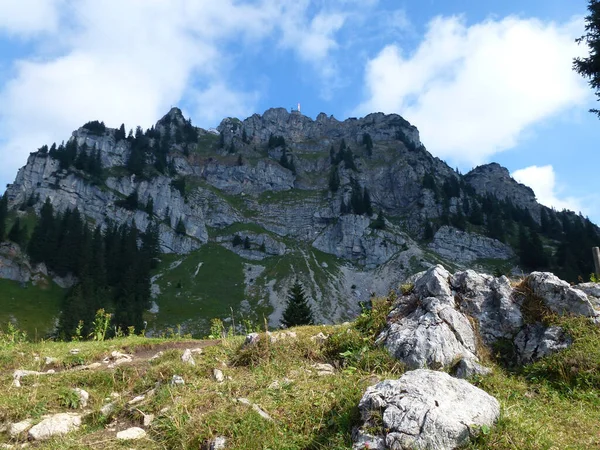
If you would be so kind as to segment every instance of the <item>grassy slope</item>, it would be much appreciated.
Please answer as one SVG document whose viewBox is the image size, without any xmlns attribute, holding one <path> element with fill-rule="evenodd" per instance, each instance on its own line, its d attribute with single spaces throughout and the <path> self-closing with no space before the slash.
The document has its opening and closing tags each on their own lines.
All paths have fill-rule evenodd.
<svg viewBox="0 0 600 450">
<path fill-rule="evenodd" d="M 48 282 L 45 286 L 35 286 L 29 283 L 24 286 L 17 282 L 9 280 L 0 279 L 0 324 L 13 323 L 20 329 L 26 332 L 33 339 L 42 338 L 53 331 L 54 321 L 58 316 L 61 304 L 65 291 L 52 282 Z"/>
<path fill-rule="evenodd" d="M 15 421 L 30 417 L 37 421 L 44 413 L 64 411 L 69 388 L 80 387 L 90 392 L 90 414 L 79 431 L 43 444 L 40 448 L 95 448 L 100 444 L 106 449 L 132 447 L 115 441 L 115 431 L 140 423 L 141 412 L 156 415 L 145 440 L 135 444 L 135 448 L 198 448 L 216 435 L 226 436 L 231 449 L 343 449 L 351 447 L 351 431 L 358 421 L 357 404 L 367 386 L 381 379 L 400 376 L 402 367 L 372 345 L 373 337 L 383 322 L 388 302 L 377 301 L 373 314 L 364 314 L 350 326 L 299 327 L 295 329 L 298 338 L 263 343 L 249 349 L 241 349 L 242 337 L 229 337 L 220 344 L 204 348 L 203 354 L 195 356 L 196 366 L 183 365 L 181 359 L 182 349 L 207 344 L 199 341 L 186 343 L 175 340 L 154 340 L 132 337 L 102 342 L 56 343 L 11 343 L 9 335 L 0 340 L 0 383 L 9 387 L 13 368 L 41 369 L 35 355 L 59 357 L 58 367 L 97 361 L 116 348 L 136 352 L 134 363 L 111 370 L 68 372 L 24 379 L 23 388 L 4 389 L 0 395 L 0 421 Z M 497 397 L 503 407 L 499 424 L 467 445 L 467 449 L 588 449 L 600 446 L 598 410 L 600 406 L 600 329 L 582 320 L 560 320 L 575 339 L 571 348 L 513 373 L 490 362 L 495 371 L 491 376 L 471 381 Z M 121 394 L 116 415 L 116 430 L 106 430 L 105 425 L 110 421 L 97 412 L 113 391 Z M 310 365 L 316 362 L 329 362 L 337 367 L 334 375 L 318 376 Z M 241 396 L 257 404 L 273 418 L 272 423 L 263 419 L 249 407 L 236 401 Z M 128 400 L 155 387 L 155 394 L 134 407 L 125 405 Z M 147 361 L 155 350 L 147 350 L 156 345 L 174 346 L 156 361 Z M 320 346 L 309 339 L 320 331 L 331 336 L 326 344 Z M 187 380 L 185 386 L 171 387 L 168 382 L 175 373 Z M 220 368 L 228 378 L 221 384 L 212 379 L 213 368 Z M 69 348 L 81 348 L 80 355 L 69 355 Z M 276 380 L 280 387 L 270 386 Z"/>
<path fill-rule="evenodd" d="M 162 330 L 179 325 L 196 336 L 206 335 L 212 318 L 228 319 L 231 315 L 231 310 L 239 318 L 240 304 L 244 298 L 244 281 L 243 266 L 244 260 L 234 253 L 214 243 L 209 243 L 197 251 L 183 257 L 175 255 L 164 255 L 157 272 L 164 274 L 156 281 L 162 291 L 157 300 L 160 310 L 156 318 L 149 320 L 151 329 L 155 327 Z M 255 313 L 259 318 L 264 314 L 268 315 L 269 311 L 256 304 L 251 304 Z M 168 270 L 176 261 L 181 261 L 180 265 L 172 269 Z"/>
</svg>

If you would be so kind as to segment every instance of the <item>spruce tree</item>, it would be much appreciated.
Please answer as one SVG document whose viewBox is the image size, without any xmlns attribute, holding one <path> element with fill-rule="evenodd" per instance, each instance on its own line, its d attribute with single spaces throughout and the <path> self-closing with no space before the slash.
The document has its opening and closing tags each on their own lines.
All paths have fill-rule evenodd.
<svg viewBox="0 0 600 450">
<path fill-rule="evenodd" d="M 340 178 L 338 172 L 337 166 L 332 166 L 330 171 L 329 178 L 329 188 L 331 192 L 335 192 L 339 189 L 340 183 Z"/>
<path fill-rule="evenodd" d="M 6 221 L 8 214 L 8 199 L 5 193 L 0 199 L 0 242 L 3 241 L 6 235 Z"/>
<path fill-rule="evenodd" d="M 178 222 L 177 223 L 175 230 L 177 234 L 181 235 L 185 235 L 186 233 L 186 229 L 182 219 L 180 218 Z"/>
<path fill-rule="evenodd" d="M 8 234 L 8 239 L 13 242 L 21 246 L 23 246 L 25 243 L 27 235 L 27 231 L 26 226 L 22 225 L 19 217 L 17 217 L 10 230 Z"/>
<path fill-rule="evenodd" d="M 288 293 L 287 301 L 287 305 L 282 318 L 282 324 L 287 327 L 291 327 L 301 325 L 309 325 L 314 323 L 312 310 L 308 302 L 303 288 L 299 281 L 296 281 Z"/>
<path fill-rule="evenodd" d="M 589 86 L 593 89 L 598 102 L 600 99 L 600 0 L 589 0 L 588 9 L 589 15 L 585 17 L 585 34 L 576 40 L 577 44 L 585 43 L 589 50 L 589 56 L 585 58 L 575 58 L 573 62 L 573 69 L 588 80 Z M 589 110 L 600 117 L 600 110 L 596 109 Z"/>
<path fill-rule="evenodd" d="M 238 246 L 242 244 L 242 240 L 240 236 L 236 234 L 236 236 L 235 234 L 232 241 L 232 245 L 235 247 Z"/>
</svg>

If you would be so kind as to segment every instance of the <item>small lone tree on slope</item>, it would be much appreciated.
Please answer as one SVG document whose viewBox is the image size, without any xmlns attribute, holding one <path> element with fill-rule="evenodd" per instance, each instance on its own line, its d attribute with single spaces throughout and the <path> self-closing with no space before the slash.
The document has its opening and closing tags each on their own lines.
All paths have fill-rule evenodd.
<svg viewBox="0 0 600 450">
<path fill-rule="evenodd" d="M 289 327 L 301 325 L 308 325 L 313 324 L 313 316 L 312 311 L 308 302 L 302 285 L 297 280 L 288 293 L 287 304 L 286 308 L 283 314 L 282 323 L 284 326 Z"/>
</svg>

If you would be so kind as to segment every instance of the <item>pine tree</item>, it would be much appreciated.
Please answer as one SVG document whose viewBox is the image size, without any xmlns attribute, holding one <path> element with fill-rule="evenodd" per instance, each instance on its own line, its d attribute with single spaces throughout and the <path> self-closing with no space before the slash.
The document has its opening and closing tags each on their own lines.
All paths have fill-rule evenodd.
<svg viewBox="0 0 600 450">
<path fill-rule="evenodd" d="M 145 212 L 149 215 L 152 216 L 154 212 L 154 202 L 152 197 L 149 197 L 146 204 L 145 208 Z"/>
<path fill-rule="evenodd" d="M 373 211 L 369 193 L 367 188 L 365 187 L 363 191 L 363 206 L 364 212 L 367 216 L 371 216 L 373 215 Z"/>
<path fill-rule="evenodd" d="M 301 325 L 309 325 L 314 323 L 312 310 L 308 302 L 303 288 L 299 281 L 296 281 L 288 293 L 286 310 L 283 313 L 282 324 L 287 327 L 291 327 Z"/>
<path fill-rule="evenodd" d="M 6 235 L 6 221 L 8 214 L 8 198 L 5 193 L 0 199 L 0 242 L 3 241 Z"/>
<path fill-rule="evenodd" d="M 177 223 L 175 230 L 177 234 L 181 235 L 185 235 L 186 233 L 186 229 L 182 219 L 180 218 L 178 222 Z"/>
<path fill-rule="evenodd" d="M 380 210 L 377 217 L 370 225 L 371 229 L 381 230 L 385 229 L 385 219 L 382 211 Z"/>
<path fill-rule="evenodd" d="M 585 78 L 589 79 L 588 83 L 594 91 L 598 101 L 600 101 L 600 0 L 589 0 L 588 9 L 589 15 L 585 17 L 585 34 L 575 41 L 579 44 L 584 43 L 589 47 L 589 57 L 585 58 L 575 58 L 573 64 L 573 69 Z M 600 117 L 600 110 L 596 109 L 589 110 Z"/>
<path fill-rule="evenodd" d="M 125 124 L 121 124 L 120 128 L 115 132 L 115 141 L 125 140 L 126 138 Z"/>
<path fill-rule="evenodd" d="M 330 171 L 329 178 L 329 188 L 332 192 L 336 192 L 339 188 L 340 184 L 340 180 L 338 171 L 337 166 L 332 166 Z"/>
<path fill-rule="evenodd" d="M 373 144 L 372 139 L 369 133 L 364 133 L 363 136 L 363 145 L 365 145 L 367 152 L 367 154 L 370 158 L 372 155 Z"/>
<path fill-rule="evenodd" d="M 424 238 L 427 242 L 428 241 L 434 238 L 434 231 L 430 222 L 428 219 L 425 223 L 424 232 Z"/>
<path fill-rule="evenodd" d="M 244 248 L 246 249 L 250 249 L 251 245 L 250 247 L 250 241 L 248 236 L 246 236 L 244 240 Z"/>
<path fill-rule="evenodd" d="M 21 226 L 21 221 L 19 217 L 17 217 L 10 230 L 8 234 L 8 239 L 13 242 L 21 246 L 24 245 L 27 238 L 27 230 L 25 225 Z"/>
<path fill-rule="evenodd" d="M 232 245 L 235 247 L 238 246 L 242 244 L 242 240 L 240 236 L 236 234 L 236 236 L 235 234 L 232 241 Z"/>
</svg>

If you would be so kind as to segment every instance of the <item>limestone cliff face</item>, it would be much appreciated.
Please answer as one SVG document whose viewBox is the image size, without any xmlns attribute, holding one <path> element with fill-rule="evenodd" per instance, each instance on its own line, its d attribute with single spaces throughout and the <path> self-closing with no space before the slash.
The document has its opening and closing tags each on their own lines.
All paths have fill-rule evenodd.
<svg viewBox="0 0 600 450">
<path fill-rule="evenodd" d="M 345 319 L 359 311 L 358 302 L 367 300 L 372 293 L 385 294 L 408 275 L 443 260 L 461 268 L 479 259 L 510 259 L 515 255 L 509 247 L 492 239 L 446 227 L 440 228 L 429 246 L 422 244 L 425 222 L 436 223 L 445 216 L 456 214 L 465 202 L 475 206 L 479 200 L 465 188 L 469 184 L 476 193 L 512 199 L 514 203 L 539 214 L 539 208 L 531 190 L 511 180 L 506 170 L 496 165 L 480 167 L 463 177 L 425 150 L 416 128 L 398 115 L 377 113 L 362 118 L 339 121 L 322 113 L 314 119 L 278 107 L 242 120 L 230 118 L 222 120 L 217 133 L 193 127 L 175 107 L 148 134 L 143 176 L 132 174 L 126 166 L 134 150 L 134 139 L 121 139 L 114 128 L 97 134 L 82 126 L 71 137 L 81 151 L 99 151 L 104 177 L 96 180 L 72 166 L 62 170 L 58 161 L 48 154 L 33 153 L 7 190 L 10 207 L 16 207 L 37 195 L 36 211 L 48 197 L 57 211 L 76 208 L 93 224 L 132 223 L 144 231 L 151 220 L 159 222 L 161 251 L 185 256 L 209 243 L 228 248 L 246 262 L 253 277 L 247 277 L 245 297 L 267 299 L 272 307 L 271 321 L 275 324 L 283 306 L 287 286 L 296 276 L 302 279 L 320 320 L 329 321 Z M 351 207 L 357 197 L 369 196 L 373 214 L 354 214 Z M 122 207 L 122 200 L 137 192 L 139 208 L 133 210 Z M 166 148 L 166 170 L 154 169 L 160 148 Z M 287 258 L 284 271 L 268 270 L 273 258 Z M 317 251 L 336 261 L 335 270 L 324 261 L 317 261 Z M 236 235 L 249 238 L 247 245 L 232 245 Z M 174 227 L 181 220 L 185 226 L 185 235 L 178 234 Z M 338 186 L 330 188 L 331 172 L 337 172 Z M 457 192 L 443 194 L 449 185 L 458 187 Z M 380 212 L 384 225 L 373 226 Z M 298 260 L 308 268 L 300 270 Z M 151 200 L 152 212 L 145 207 Z M 339 151 L 345 145 L 346 157 Z M 269 144 L 273 136 L 280 140 Z M 262 276 L 263 285 L 255 285 Z"/>
</svg>

